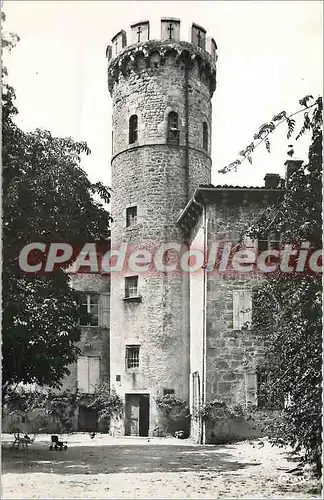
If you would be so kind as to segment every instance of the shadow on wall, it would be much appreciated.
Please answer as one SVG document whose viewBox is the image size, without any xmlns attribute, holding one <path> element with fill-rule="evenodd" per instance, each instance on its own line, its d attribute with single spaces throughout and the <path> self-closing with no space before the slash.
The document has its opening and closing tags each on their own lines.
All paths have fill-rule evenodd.
<svg viewBox="0 0 324 500">
<path fill-rule="evenodd" d="M 231 443 L 247 439 L 251 439 L 263 437 L 271 435 L 271 428 L 274 428 L 280 420 L 280 411 L 268 410 L 262 410 L 258 411 L 254 411 L 247 415 L 234 418 L 226 418 L 211 422 L 212 421 L 206 421 L 206 444 L 222 444 Z"/>
<path fill-rule="evenodd" d="M 66 432 L 88 432 L 92 431 L 108 433 L 109 429 L 109 422 L 105 420 L 101 422 L 83 422 L 80 418 L 80 409 L 75 411 L 74 416 L 69 421 L 68 425 L 69 429 L 65 429 L 61 421 L 52 416 L 46 415 L 40 411 L 34 410 L 24 414 L 10 414 L 4 409 L 2 413 L 2 432 L 11 434 L 20 431 L 28 434 L 33 433 L 54 433 L 58 434 Z"/>
<path fill-rule="evenodd" d="M 23 432 L 28 434 L 31 433 L 36 433 L 40 432 L 45 433 L 57 433 L 59 430 L 59 424 L 55 420 L 55 419 L 47 415 L 46 418 L 42 413 L 35 410 L 29 412 L 25 414 L 11 414 L 4 410 L 3 409 L 2 416 L 2 433 L 13 433 L 17 431 Z"/>
<path fill-rule="evenodd" d="M 222 419 L 215 422 L 206 422 L 206 444 L 224 444 L 251 438 L 261 437 L 262 433 L 258 430 L 253 429 L 250 423 L 243 417 Z"/>
<path fill-rule="evenodd" d="M 177 431 L 183 431 L 184 435 L 184 438 L 188 438 L 190 434 L 190 416 L 181 416 L 172 418 L 164 416 L 160 416 L 159 429 L 162 433 L 162 435 L 170 435 L 174 436 Z"/>
</svg>

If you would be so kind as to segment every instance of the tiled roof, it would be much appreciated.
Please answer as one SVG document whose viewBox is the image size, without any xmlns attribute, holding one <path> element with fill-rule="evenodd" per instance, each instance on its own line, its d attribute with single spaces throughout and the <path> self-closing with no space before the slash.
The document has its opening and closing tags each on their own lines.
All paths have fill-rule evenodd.
<svg viewBox="0 0 324 500">
<path fill-rule="evenodd" d="M 264 186 L 243 186 L 225 185 L 227 184 L 221 185 L 217 185 L 215 186 L 211 184 L 206 185 L 202 184 L 200 184 L 198 189 L 202 188 L 202 189 L 206 188 L 211 189 L 236 189 L 241 190 L 245 189 L 256 190 L 268 190 L 270 189 Z M 279 187 L 275 189 L 282 189 Z"/>
</svg>

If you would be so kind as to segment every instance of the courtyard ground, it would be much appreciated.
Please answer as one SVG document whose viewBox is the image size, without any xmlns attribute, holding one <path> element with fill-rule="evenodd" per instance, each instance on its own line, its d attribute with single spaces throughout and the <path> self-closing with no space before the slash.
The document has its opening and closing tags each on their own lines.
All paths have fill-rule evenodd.
<svg viewBox="0 0 324 500">
<path fill-rule="evenodd" d="M 181 441 L 173 438 L 113 438 L 106 435 L 97 435 L 91 440 L 89 434 L 74 434 L 69 438 L 67 451 L 49 451 L 50 436 L 42 435 L 37 436 L 35 442 L 28 450 L 10 450 L 12 435 L 2 435 L 2 499 L 43 499 L 132 498 L 215 498 L 219 497 L 236 498 L 321 498 L 317 483 L 314 479 L 289 472 L 296 467 L 296 463 L 290 459 L 287 450 L 271 447 L 267 440 L 257 440 L 219 446 L 203 446 L 195 445 L 188 440 Z"/>
</svg>

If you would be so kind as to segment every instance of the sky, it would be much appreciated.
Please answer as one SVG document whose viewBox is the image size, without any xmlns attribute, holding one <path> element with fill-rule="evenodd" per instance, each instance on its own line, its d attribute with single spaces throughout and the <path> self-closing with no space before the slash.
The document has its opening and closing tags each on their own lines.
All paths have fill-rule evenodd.
<svg viewBox="0 0 324 500">
<path fill-rule="evenodd" d="M 3 30 L 19 34 L 20 42 L 5 60 L 9 75 L 9 81 L 16 91 L 19 114 L 16 121 L 23 130 L 30 131 L 36 128 L 43 128 L 60 137 L 70 136 L 77 140 L 85 140 L 93 153 L 81 162 L 91 180 L 111 184 L 110 162 L 111 158 L 111 100 L 107 86 L 107 63 L 105 51 L 113 36 L 122 29 L 129 33 L 131 24 L 144 19 L 150 20 L 152 38 L 159 38 L 161 16 L 181 18 L 181 40 L 188 40 L 189 27 L 195 22 L 207 29 L 207 35 L 214 38 L 218 46 L 217 85 L 213 100 L 212 159 L 212 180 L 213 184 L 262 185 L 265 173 L 278 173 L 283 177 L 289 144 L 294 144 L 296 158 L 307 158 L 308 137 L 296 142 L 286 139 L 286 131 L 283 124 L 271 137 L 272 151 L 270 155 L 262 145 L 253 153 L 253 165 L 245 161 L 236 172 L 221 175 L 217 171 L 236 159 L 238 153 L 250 143 L 261 125 L 283 110 L 291 113 L 300 109 L 299 100 L 309 93 L 316 97 L 323 94 L 323 62 L 322 31 L 323 7 L 320 1 L 170 1 L 130 1 L 26 1 L 4 0 L 3 9 L 7 18 Z"/>
</svg>

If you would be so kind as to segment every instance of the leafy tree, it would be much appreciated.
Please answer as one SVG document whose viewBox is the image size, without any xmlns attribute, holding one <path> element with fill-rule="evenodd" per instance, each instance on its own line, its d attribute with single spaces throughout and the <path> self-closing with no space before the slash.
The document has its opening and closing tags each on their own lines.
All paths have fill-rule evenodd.
<svg viewBox="0 0 324 500">
<path fill-rule="evenodd" d="M 322 278 L 316 274 L 298 273 L 294 275 L 285 275 L 278 272 L 268 276 L 258 291 L 257 306 L 254 318 L 254 327 L 262 333 L 266 342 L 267 350 L 264 363 L 268 376 L 267 390 L 271 392 L 271 399 L 279 403 L 288 397 L 289 403 L 282 412 L 283 420 L 276 428 L 274 438 L 276 443 L 292 445 L 295 451 L 301 453 L 304 460 L 315 465 L 317 472 L 321 471 L 322 426 L 321 422 L 322 408 Z M 270 231 L 274 229 L 282 235 L 282 242 L 298 247 L 304 242 L 310 242 L 310 251 L 322 249 L 322 97 L 315 100 L 311 96 L 307 96 L 299 101 L 303 109 L 293 114 L 304 112 L 304 120 L 296 139 L 307 132 L 311 133 L 311 143 L 309 148 L 308 163 L 292 173 L 289 182 L 289 188 L 284 191 L 283 198 L 279 205 L 269 207 L 254 223 L 249 231 L 251 237 L 262 239 Z M 225 172 L 237 167 L 260 143 L 269 141 L 268 136 L 276 129 L 275 122 L 286 123 L 288 127 L 288 139 L 295 133 L 295 121 L 285 112 L 281 112 L 268 124 L 263 125 L 254 139 L 259 142 L 242 152 L 241 158 L 221 171 Z M 270 144 L 266 145 L 270 152 Z"/>
<path fill-rule="evenodd" d="M 47 430 L 49 426 L 53 432 L 54 429 L 60 432 L 71 432 L 73 427 L 72 421 L 80 399 L 80 394 L 77 392 L 73 392 L 67 389 L 59 392 L 52 390 L 47 387 L 29 388 L 25 386 L 20 386 L 15 389 L 9 388 L 6 393 L 3 399 L 3 410 L 10 416 L 16 418 L 15 426 L 18 431 L 21 427 L 22 420 L 28 423 L 34 427 L 34 432 L 39 432 Z M 32 413 L 32 421 L 28 422 L 28 416 Z"/>
<path fill-rule="evenodd" d="M 110 190 L 101 183 L 91 183 L 80 165 L 82 155 L 91 153 L 86 144 L 69 138 L 53 137 L 50 132 L 38 129 L 30 133 L 23 132 L 14 122 L 18 112 L 15 106 L 15 92 L 7 80 L 7 70 L 3 68 L 2 116 L 3 204 L 3 294 L 2 298 L 3 366 L 2 376 L 4 392 L 10 385 L 22 382 L 59 387 L 63 377 L 69 373 L 68 365 L 74 361 L 79 351 L 76 344 L 80 337 L 80 332 L 77 326 L 79 315 L 77 294 L 71 289 L 69 276 L 61 266 L 49 275 L 26 275 L 19 269 L 18 258 L 20 250 L 30 242 L 43 242 L 64 241 L 80 247 L 87 241 L 106 240 L 109 236 L 110 215 L 104 206 L 110 201 Z M 12 35 L 4 37 L 3 47 L 11 50 L 19 38 Z"/>
</svg>

